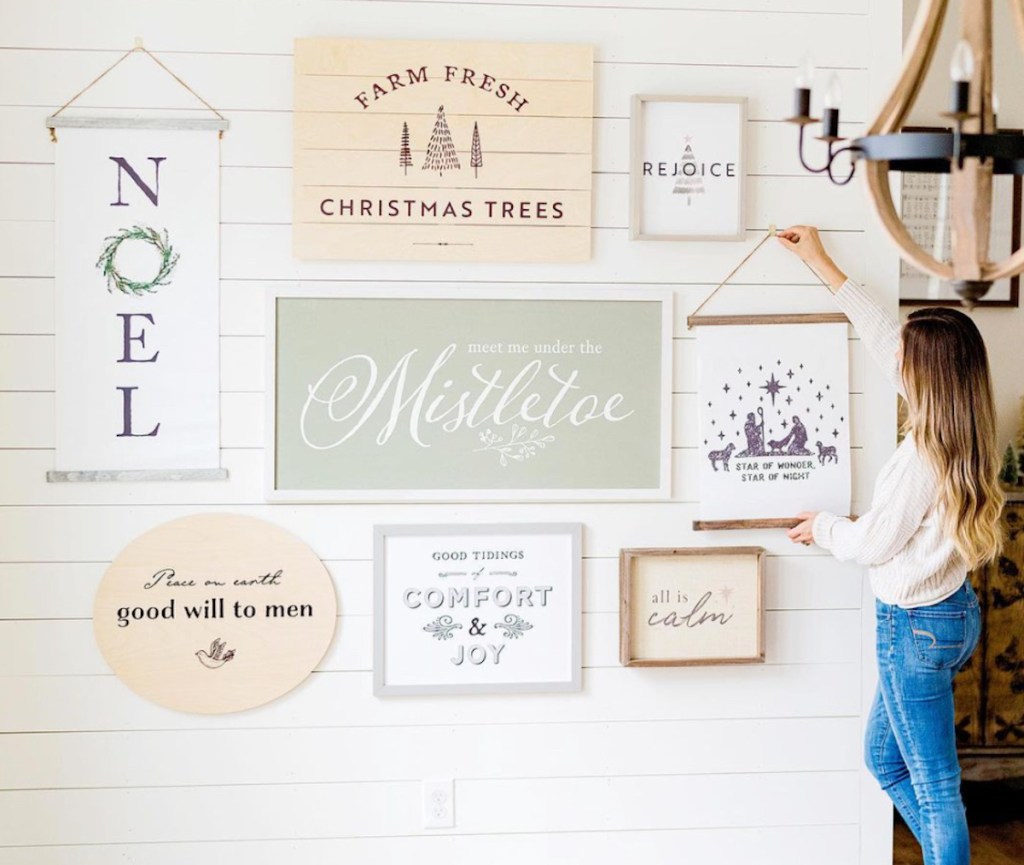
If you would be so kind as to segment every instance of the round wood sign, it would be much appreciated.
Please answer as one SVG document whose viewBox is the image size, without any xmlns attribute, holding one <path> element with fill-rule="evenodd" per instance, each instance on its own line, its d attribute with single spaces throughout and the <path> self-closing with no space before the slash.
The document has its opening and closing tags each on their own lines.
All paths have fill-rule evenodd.
<svg viewBox="0 0 1024 865">
<path fill-rule="evenodd" d="M 255 518 L 229 514 L 201 514 L 164 523 L 135 539 L 117 556 L 103 576 L 95 598 L 93 626 L 101 652 L 117 676 L 137 694 L 169 708 L 198 713 L 227 713 L 262 705 L 291 690 L 305 679 L 325 654 L 335 631 L 337 604 L 333 584 L 322 562 L 305 543 L 277 526 Z"/>
</svg>

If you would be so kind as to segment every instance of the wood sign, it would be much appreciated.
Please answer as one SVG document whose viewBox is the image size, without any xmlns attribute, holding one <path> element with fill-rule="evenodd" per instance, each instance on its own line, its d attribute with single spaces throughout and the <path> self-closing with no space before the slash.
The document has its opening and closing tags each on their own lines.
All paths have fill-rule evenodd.
<svg viewBox="0 0 1024 865">
<path fill-rule="evenodd" d="M 51 124 L 60 127 L 55 160 L 56 394 L 57 398 L 55 470 L 47 476 L 54 481 L 81 480 L 221 478 L 219 442 L 219 133 L 227 123 L 203 120 L 117 122 L 96 118 L 56 118 Z"/>
<path fill-rule="evenodd" d="M 226 514 L 200 514 L 168 522 L 136 538 L 121 552 L 105 572 L 96 595 L 93 620 L 95 636 L 106 661 L 121 680 L 142 697 L 176 710 L 203 713 L 228 713 L 261 705 L 296 687 L 322 659 L 335 631 L 337 606 L 332 580 L 320 560 L 302 541 L 271 523 L 245 516 Z"/>
<path fill-rule="evenodd" d="M 270 500 L 328 501 L 664 499 L 670 492 L 671 293 L 662 291 L 548 291 L 459 288 L 417 292 L 376 285 L 371 293 L 356 290 L 317 295 L 308 289 L 273 289 L 267 304 L 271 398 L 268 402 L 267 495 Z"/>
<path fill-rule="evenodd" d="M 723 324 L 727 319 L 704 318 L 698 332 L 698 357 L 700 518 L 695 529 L 794 526 L 796 513 L 821 510 L 849 514 L 851 494 L 848 328 L 846 321 L 817 323 L 815 316 L 805 317 L 810 323 L 775 324 L 772 316 L 747 318 L 748 324 Z"/>
<path fill-rule="evenodd" d="M 375 694 L 482 693 L 501 691 L 563 691 L 580 689 L 581 524 L 539 524 L 521 525 L 378 526 L 375 531 Z"/>
<path fill-rule="evenodd" d="M 620 661 L 625 666 L 670 666 L 723 663 L 756 663 L 764 661 L 763 593 L 764 571 L 764 549 L 759 547 L 734 547 L 726 548 L 658 549 L 627 549 L 620 552 Z"/>
<path fill-rule="evenodd" d="M 484 261 L 583 261 L 590 257 L 593 89 L 593 47 L 585 45 L 393 41 L 305 38 L 295 40 L 294 177 L 293 255 L 305 259 Z"/>
</svg>

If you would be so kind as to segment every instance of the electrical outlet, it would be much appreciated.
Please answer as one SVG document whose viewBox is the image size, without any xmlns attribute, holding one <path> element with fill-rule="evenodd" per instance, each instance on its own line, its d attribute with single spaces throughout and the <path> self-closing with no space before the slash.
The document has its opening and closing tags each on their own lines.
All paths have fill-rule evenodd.
<svg viewBox="0 0 1024 865">
<path fill-rule="evenodd" d="M 454 784 L 452 779 L 424 780 L 422 788 L 423 828 L 449 828 L 454 827 Z"/>
</svg>

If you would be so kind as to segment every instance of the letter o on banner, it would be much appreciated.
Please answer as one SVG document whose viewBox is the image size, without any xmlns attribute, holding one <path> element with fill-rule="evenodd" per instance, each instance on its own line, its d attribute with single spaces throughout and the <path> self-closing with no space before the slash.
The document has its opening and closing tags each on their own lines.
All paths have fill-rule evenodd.
<svg viewBox="0 0 1024 865">
<path fill-rule="evenodd" d="M 334 635 L 338 606 L 332 580 L 322 562 L 304 542 L 274 524 L 252 517 L 228 514 L 201 514 L 163 523 L 129 543 L 106 570 L 96 593 L 93 615 L 94 633 L 101 652 L 115 674 L 139 696 L 175 710 L 212 714 L 233 712 L 259 706 L 281 696 L 301 683 L 322 659 Z"/>
</svg>

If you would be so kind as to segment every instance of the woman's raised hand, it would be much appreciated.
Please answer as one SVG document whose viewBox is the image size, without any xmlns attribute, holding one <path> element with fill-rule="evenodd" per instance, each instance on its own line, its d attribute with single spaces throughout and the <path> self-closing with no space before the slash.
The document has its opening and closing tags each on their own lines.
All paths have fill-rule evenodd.
<svg viewBox="0 0 1024 865">
<path fill-rule="evenodd" d="M 803 225 L 795 225 L 777 232 L 777 238 L 782 246 L 796 255 L 810 266 L 829 286 L 833 292 L 837 291 L 846 280 L 846 276 L 836 265 L 826 251 L 816 227 Z"/>
</svg>

